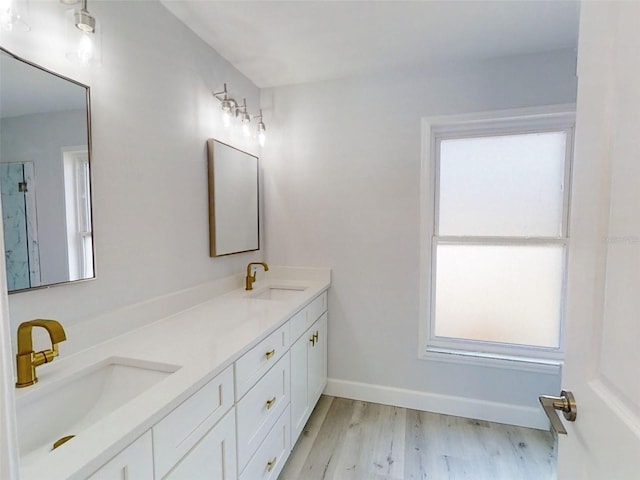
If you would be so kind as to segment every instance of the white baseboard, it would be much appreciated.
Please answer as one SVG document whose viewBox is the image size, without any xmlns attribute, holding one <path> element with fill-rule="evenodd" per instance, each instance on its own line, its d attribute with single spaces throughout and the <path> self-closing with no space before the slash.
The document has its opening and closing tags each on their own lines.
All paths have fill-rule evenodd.
<svg viewBox="0 0 640 480">
<path fill-rule="evenodd" d="M 480 400 L 462 397 L 451 396 L 379 385 L 333 379 L 329 379 L 324 393 L 327 395 L 418 410 L 463 417 L 544 430 L 550 429 L 548 419 L 541 408 Z"/>
</svg>

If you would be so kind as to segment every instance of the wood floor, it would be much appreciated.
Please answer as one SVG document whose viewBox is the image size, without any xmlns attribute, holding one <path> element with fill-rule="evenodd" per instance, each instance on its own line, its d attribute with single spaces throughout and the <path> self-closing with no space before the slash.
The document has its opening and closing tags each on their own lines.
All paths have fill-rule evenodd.
<svg viewBox="0 0 640 480">
<path fill-rule="evenodd" d="M 456 480 L 556 480 L 556 444 L 551 434 L 547 432 L 493 423 L 338 398 L 322 396 L 278 480 L 401 480 L 405 479 Z"/>
</svg>

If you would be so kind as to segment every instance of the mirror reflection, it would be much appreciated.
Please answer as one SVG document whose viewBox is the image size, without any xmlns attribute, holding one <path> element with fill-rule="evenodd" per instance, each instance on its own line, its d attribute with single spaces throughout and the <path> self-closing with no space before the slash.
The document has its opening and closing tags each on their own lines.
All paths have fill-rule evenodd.
<svg viewBox="0 0 640 480">
<path fill-rule="evenodd" d="M 210 256 L 214 257 L 236 253 L 259 250 L 258 166 L 258 157 L 213 139 L 207 141 L 208 151 L 210 236 Z"/>
<path fill-rule="evenodd" d="M 94 277 L 93 241 L 91 212 L 90 161 L 89 87 L 43 69 L 0 49 L 0 184 L 7 278 L 9 293 Z"/>
</svg>

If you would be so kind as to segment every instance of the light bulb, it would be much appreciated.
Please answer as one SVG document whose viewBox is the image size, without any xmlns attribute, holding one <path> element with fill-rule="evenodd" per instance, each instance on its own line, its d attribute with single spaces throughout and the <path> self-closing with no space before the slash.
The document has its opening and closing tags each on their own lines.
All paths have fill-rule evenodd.
<svg viewBox="0 0 640 480">
<path fill-rule="evenodd" d="M 249 137 L 250 135 L 250 128 L 249 130 L 250 124 L 250 116 L 245 112 L 242 116 L 242 128 L 243 136 L 245 137 Z M 245 110 L 246 108 L 246 102 L 245 104 Z"/>
<path fill-rule="evenodd" d="M 265 125 L 261 120 L 258 125 L 258 139 L 261 147 L 265 146 L 266 136 L 266 129 Z"/>
<path fill-rule="evenodd" d="M 77 54 L 80 61 L 84 64 L 90 63 L 93 57 L 94 53 L 94 49 L 93 40 L 89 33 L 84 33 L 78 45 Z"/>
<path fill-rule="evenodd" d="M 230 112 L 226 111 L 223 111 L 223 123 L 224 127 L 229 127 L 231 123 L 231 117 Z"/>
</svg>

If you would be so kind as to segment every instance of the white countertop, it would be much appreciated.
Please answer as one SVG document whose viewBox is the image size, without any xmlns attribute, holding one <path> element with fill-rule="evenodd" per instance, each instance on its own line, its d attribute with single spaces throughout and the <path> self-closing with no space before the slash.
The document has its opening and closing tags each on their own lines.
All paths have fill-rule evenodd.
<svg viewBox="0 0 640 480">
<path fill-rule="evenodd" d="M 113 356 L 176 365 L 178 370 L 90 427 L 78 433 L 76 437 L 56 450 L 43 455 L 31 455 L 21 459 L 21 480 L 84 479 L 132 442 L 267 335 L 276 329 L 330 285 L 330 273 L 328 269 L 313 269 L 311 275 L 305 275 L 305 269 L 295 269 L 294 275 L 286 279 L 281 275 L 260 280 L 254 284 L 254 292 L 273 286 L 293 287 L 302 286 L 307 287 L 290 301 L 251 299 L 243 288 L 235 290 L 65 358 L 58 358 L 52 364 L 37 368 L 39 383 L 33 386 L 16 392 L 16 402 L 18 406 L 47 385 Z"/>
</svg>

